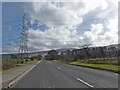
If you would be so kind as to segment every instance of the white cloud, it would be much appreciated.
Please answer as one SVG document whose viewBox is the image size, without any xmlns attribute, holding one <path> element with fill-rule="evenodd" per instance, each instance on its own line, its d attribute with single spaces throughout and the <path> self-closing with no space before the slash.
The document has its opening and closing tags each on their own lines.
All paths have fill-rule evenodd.
<svg viewBox="0 0 120 90">
<path fill-rule="evenodd" d="M 34 14 L 33 12 L 32 15 L 32 16 L 40 21 L 46 25 L 51 28 L 56 27 L 65 27 L 70 28 L 74 26 L 76 26 L 81 23 L 82 23 L 82 18 L 80 17 L 79 16 L 77 11 L 73 9 L 75 8 L 72 7 L 72 5 L 76 6 L 72 3 L 62 3 L 64 2 L 58 3 L 52 3 L 48 2 L 44 3 L 45 2 L 39 3 L 35 3 L 37 2 L 33 3 Z"/>
<path fill-rule="evenodd" d="M 2 49 L 2 53 L 6 54 L 9 53 L 14 53 L 18 52 L 19 48 L 18 45 L 19 47 L 19 45 L 12 41 L 10 41 L 9 46 L 6 47 Z"/>
<path fill-rule="evenodd" d="M 91 27 L 91 31 L 92 33 L 97 35 L 101 33 L 103 29 L 104 28 L 102 24 L 92 24 Z"/>
<path fill-rule="evenodd" d="M 75 46 L 73 42 L 77 40 L 76 39 L 74 36 L 76 35 L 76 31 L 75 30 L 73 31 L 68 30 L 70 31 L 67 30 L 69 29 L 55 28 L 54 29 L 50 29 L 43 32 L 44 31 L 30 29 L 29 32 L 29 44 L 28 44 L 30 49 L 34 50 L 38 50 L 39 52 L 40 48 L 42 50 L 47 49 L 62 48 L 68 47 L 71 46 Z M 75 33 L 72 33 L 73 32 Z"/>
<path fill-rule="evenodd" d="M 30 28 L 29 31 L 29 41 L 28 43 L 30 51 L 36 51 L 52 49 L 57 48 L 76 47 L 78 47 L 78 42 L 79 40 L 79 44 L 83 45 L 84 44 L 92 44 L 95 46 L 102 45 L 106 45 L 110 44 L 117 43 L 118 36 L 118 32 L 117 28 L 118 24 L 117 22 L 118 18 L 117 19 L 118 15 L 117 9 L 118 7 L 117 5 L 118 1 L 116 0 L 75 0 L 75 2 L 71 1 L 63 2 L 52 2 L 49 0 L 49 2 L 33 2 L 31 8 L 32 6 L 31 12 L 29 13 L 32 17 L 33 18 L 32 22 L 34 22 L 34 19 L 37 19 L 40 23 L 39 23 L 41 26 L 41 23 L 44 24 L 49 28 L 44 31 L 40 30 L 41 29 L 34 30 Z M 90 17 L 95 19 L 85 26 L 90 26 L 90 29 L 86 28 L 83 34 L 79 34 L 78 31 L 78 26 L 82 24 L 83 23 L 90 22 L 88 21 L 84 21 L 84 16 L 91 14 L 89 13 L 93 13 L 95 14 L 94 17 Z M 96 22 L 93 21 L 96 20 Z"/>
<path fill-rule="evenodd" d="M 94 46 L 103 45 L 107 45 L 117 43 L 117 36 L 118 38 L 117 31 L 117 25 L 118 27 L 116 20 L 117 22 L 117 5 L 116 7 L 117 2 L 113 0 L 92 0 L 91 2 L 88 0 L 82 0 L 78 2 L 53 2 L 55 3 L 48 2 L 44 2 L 38 3 L 34 2 L 33 4 L 33 8 L 32 15 L 33 17 L 38 19 L 40 22 L 45 24 L 45 25 L 50 28 L 44 31 L 45 32 L 38 30 L 36 31 L 32 30 L 30 31 L 32 39 L 33 39 L 34 43 L 32 42 L 31 46 L 32 45 L 37 48 L 40 49 L 40 47 L 43 47 L 47 49 L 57 48 L 74 47 L 78 47 L 78 42 L 76 41 L 79 41 L 79 44 L 93 44 Z M 96 17 L 94 18 L 98 18 L 104 21 L 101 22 L 91 23 L 89 30 L 84 31 L 84 34 L 82 35 L 77 34 L 77 26 L 84 22 L 83 19 L 84 16 L 89 14 L 90 12 L 92 13 L 96 12 L 97 10 Z M 35 41 L 36 42 L 38 43 L 35 44 Z M 35 40 L 38 39 L 40 40 Z M 36 46 L 39 45 L 41 46 Z"/>
<path fill-rule="evenodd" d="M 106 24 L 107 29 L 111 32 L 119 33 L 118 32 L 118 17 L 116 16 L 115 18 L 109 19 L 107 23 Z"/>
</svg>

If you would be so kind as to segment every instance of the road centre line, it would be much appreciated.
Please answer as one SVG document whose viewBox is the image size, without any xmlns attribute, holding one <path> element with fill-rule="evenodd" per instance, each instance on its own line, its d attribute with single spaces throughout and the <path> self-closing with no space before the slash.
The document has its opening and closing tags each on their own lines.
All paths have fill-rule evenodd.
<svg viewBox="0 0 120 90">
<path fill-rule="evenodd" d="M 83 83 L 92 88 L 95 87 L 90 84 L 86 82 L 79 78 L 77 78 L 77 80 Z"/>
<path fill-rule="evenodd" d="M 62 68 L 58 67 L 59 70 Z"/>
</svg>

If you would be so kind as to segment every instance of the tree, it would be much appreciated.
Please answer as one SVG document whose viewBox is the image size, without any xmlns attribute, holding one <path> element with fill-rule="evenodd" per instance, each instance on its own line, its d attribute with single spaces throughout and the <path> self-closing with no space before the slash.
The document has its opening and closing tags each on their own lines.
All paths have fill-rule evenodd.
<svg viewBox="0 0 120 90">
<path fill-rule="evenodd" d="M 38 56 L 33 56 L 28 59 L 31 59 L 32 61 L 35 60 L 41 60 L 42 56 L 40 55 L 36 55 Z"/>
<path fill-rule="evenodd" d="M 46 59 L 49 60 L 55 60 L 59 59 L 59 56 L 57 51 L 55 50 L 52 50 L 48 51 L 48 52 L 46 56 Z"/>
<path fill-rule="evenodd" d="M 82 46 L 85 54 L 85 58 L 87 58 L 87 59 L 91 57 L 90 48 L 89 47 L 93 44 L 87 44 Z"/>
<path fill-rule="evenodd" d="M 105 59 L 105 51 L 106 47 L 99 47 L 101 55 L 102 58 Z"/>
</svg>

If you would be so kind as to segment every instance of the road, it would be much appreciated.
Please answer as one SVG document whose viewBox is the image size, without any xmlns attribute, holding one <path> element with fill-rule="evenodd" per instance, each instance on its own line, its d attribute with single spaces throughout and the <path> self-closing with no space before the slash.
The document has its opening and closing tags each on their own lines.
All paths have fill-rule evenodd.
<svg viewBox="0 0 120 90">
<path fill-rule="evenodd" d="M 118 75 L 116 73 L 105 71 L 92 69 L 76 66 L 66 64 L 62 63 L 53 62 L 44 60 L 40 63 L 33 69 L 28 73 L 21 79 L 16 82 L 13 86 L 13 88 L 118 88 Z"/>
</svg>

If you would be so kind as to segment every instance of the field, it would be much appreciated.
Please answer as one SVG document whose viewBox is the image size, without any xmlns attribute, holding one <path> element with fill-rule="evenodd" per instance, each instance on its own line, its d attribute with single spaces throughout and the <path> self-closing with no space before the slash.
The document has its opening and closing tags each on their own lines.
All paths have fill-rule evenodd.
<svg viewBox="0 0 120 90">
<path fill-rule="evenodd" d="M 118 71 L 120 67 L 120 63 L 119 63 L 118 59 L 91 59 L 87 60 L 81 60 L 70 62 L 67 63 L 69 64 L 76 65 L 85 66 L 98 68 L 105 69 Z"/>
</svg>

